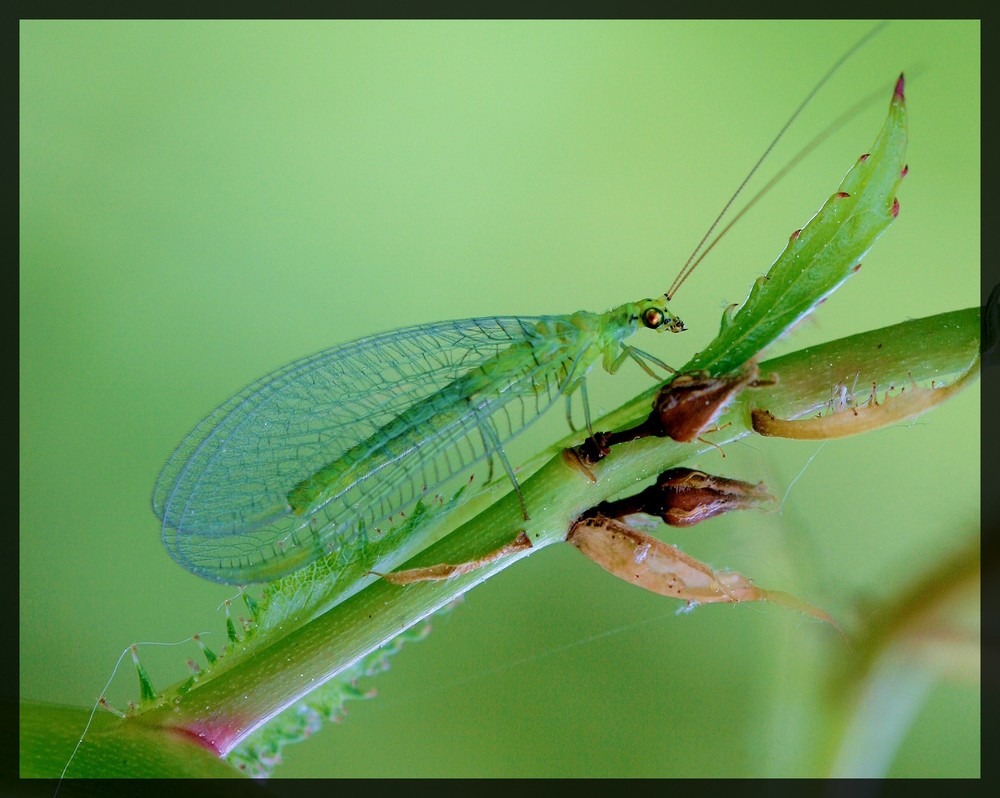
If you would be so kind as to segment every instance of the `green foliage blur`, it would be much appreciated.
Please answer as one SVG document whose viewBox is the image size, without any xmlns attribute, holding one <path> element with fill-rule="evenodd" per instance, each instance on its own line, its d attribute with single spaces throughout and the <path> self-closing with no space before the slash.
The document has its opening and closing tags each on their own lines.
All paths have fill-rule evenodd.
<svg viewBox="0 0 1000 798">
<path fill-rule="evenodd" d="M 149 504 L 153 481 L 172 447 L 215 405 L 256 377 L 308 352 L 383 329 L 446 318 L 597 310 L 664 291 L 715 215 L 806 92 L 870 23 L 505 22 L 355 23 L 20 22 L 20 697 L 88 707 L 101 693 L 120 651 L 134 641 L 224 640 L 221 601 L 234 591 L 187 574 L 165 554 Z M 772 605 L 713 606 L 678 615 L 678 604 L 616 581 L 568 547 L 552 547 L 480 587 L 371 683 L 379 697 L 351 705 L 344 722 L 287 751 L 279 776 L 814 776 L 827 721 L 830 629 Z M 871 91 L 885 90 L 753 210 L 699 268 L 672 305 L 691 331 L 636 344 L 677 365 L 715 335 L 723 307 L 738 300 L 833 189 L 880 128 L 891 83 L 905 69 L 910 120 L 909 174 L 900 191 L 901 215 L 852 280 L 772 354 L 916 317 L 979 304 L 979 23 L 898 21 L 852 59 L 803 115 L 763 170 L 768 176 L 829 122 Z M 825 444 L 753 440 L 695 464 L 730 477 L 765 482 L 783 501 L 780 513 L 735 515 L 662 537 L 716 568 L 729 567 L 847 619 L 868 618 L 979 533 L 979 402 L 975 388 L 914 423 Z M 888 772 L 896 776 L 979 776 L 979 685 L 945 678 L 917 705 Z M 648 386 L 648 377 L 629 367 L 588 387 L 596 416 Z M 191 643 L 171 648 L 143 647 L 144 664 L 158 687 L 185 678 Z M 510 453 L 517 460 L 563 434 L 566 421 L 555 411 Z M 124 672 L 105 693 L 119 707 L 138 696 L 133 672 Z"/>
</svg>

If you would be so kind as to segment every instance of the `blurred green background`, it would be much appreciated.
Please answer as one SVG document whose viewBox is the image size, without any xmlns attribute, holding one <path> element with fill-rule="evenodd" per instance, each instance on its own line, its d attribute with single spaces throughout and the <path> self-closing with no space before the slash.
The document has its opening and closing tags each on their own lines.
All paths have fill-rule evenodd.
<svg viewBox="0 0 1000 798">
<path fill-rule="evenodd" d="M 382 329 L 447 318 L 594 310 L 663 292 L 722 205 L 808 90 L 871 22 L 735 23 L 642 22 L 344 23 L 21 22 L 20 41 L 20 696 L 86 706 L 100 695 L 120 651 L 133 641 L 175 641 L 224 628 L 218 604 L 235 591 L 188 575 L 167 556 L 148 502 L 154 479 L 172 448 L 205 413 L 249 381 L 301 355 Z M 567 547 L 550 547 L 483 585 L 368 684 L 379 697 L 351 705 L 346 721 L 289 750 L 279 775 L 368 776 L 735 776 L 810 775 L 824 720 L 819 706 L 825 661 L 844 650 L 829 628 L 772 605 L 709 606 L 678 616 L 678 604 L 620 583 Z M 763 170 L 769 175 L 836 116 L 879 87 L 883 96 L 843 127 L 743 220 L 687 283 L 673 304 L 691 332 L 636 343 L 677 366 L 714 335 L 723 306 L 740 299 L 876 136 L 897 74 L 907 70 L 911 169 L 900 193 L 901 215 L 854 278 L 775 352 L 979 303 L 980 31 L 978 22 L 896 22 L 852 58 L 801 117 Z M 733 516 L 663 537 L 716 567 L 729 567 L 850 619 L 892 596 L 979 531 L 979 387 L 916 422 L 828 444 L 755 440 L 702 459 L 700 466 L 790 492 L 782 513 Z M 979 688 L 945 681 L 919 710 L 890 769 L 892 775 L 979 776 Z M 593 409 L 614 407 L 649 381 L 627 364 L 619 376 L 591 379 Z M 160 686 L 184 676 L 192 644 L 142 651 L 147 668 Z M 563 431 L 558 411 L 520 444 L 534 450 Z M 120 707 L 138 695 L 133 673 L 125 672 L 106 693 Z"/>
</svg>

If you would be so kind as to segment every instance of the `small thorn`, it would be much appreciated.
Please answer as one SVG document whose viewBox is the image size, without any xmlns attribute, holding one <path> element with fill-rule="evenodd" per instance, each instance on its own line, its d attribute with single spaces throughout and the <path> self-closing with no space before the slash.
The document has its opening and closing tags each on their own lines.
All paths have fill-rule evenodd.
<svg viewBox="0 0 1000 798">
<path fill-rule="evenodd" d="M 909 168 L 907 163 L 902 170 L 900 175 L 901 179 L 906 177 Z"/>
<path fill-rule="evenodd" d="M 894 198 L 891 213 L 894 218 L 898 217 L 900 208 L 899 204 L 898 199 Z"/>
<path fill-rule="evenodd" d="M 792 233 L 789 240 L 792 241 L 796 240 L 802 232 L 801 229 L 797 229 Z"/>
<path fill-rule="evenodd" d="M 870 156 L 870 153 L 864 153 L 858 158 L 859 162 L 863 162 L 867 160 Z"/>
<path fill-rule="evenodd" d="M 107 711 L 112 713 L 120 718 L 124 719 L 126 718 L 126 714 L 115 708 L 110 705 L 107 701 L 105 697 L 101 697 L 98 701 L 99 706 L 100 706 Z"/>
<path fill-rule="evenodd" d="M 859 262 L 853 267 L 853 271 L 854 273 L 858 272 L 861 268 L 863 263 Z"/>
<path fill-rule="evenodd" d="M 253 619 L 256 620 L 258 617 L 260 609 L 259 603 L 248 593 L 245 590 L 241 589 L 241 594 L 246 605 Z"/>
<path fill-rule="evenodd" d="M 834 196 L 838 198 L 846 198 L 850 197 L 850 194 L 846 192 L 837 192 Z"/>
<path fill-rule="evenodd" d="M 901 73 L 896 83 L 894 92 L 894 96 L 898 97 L 902 100 L 905 100 L 904 93 L 904 84 L 905 82 L 903 73 Z"/>
<path fill-rule="evenodd" d="M 204 643 L 196 633 L 192 638 L 201 650 L 206 659 L 209 664 L 214 664 L 217 660 L 217 656 Z"/>
<path fill-rule="evenodd" d="M 153 700 L 156 696 L 156 692 L 147 673 L 139 660 L 137 645 L 133 644 L 130 649 L 131 655 L 136 668 L 140 683 L 140 700 L 145 701 Z"/>
<path fill-rule="evenodd" d="M 232 602 L 228 599 L 224 600 L 225 614 L 225 620 L 228 637 L 230 644 L 236 644 L 238 640 L 235 626 L 231 617 L 230 608 Z"/>
</svg>

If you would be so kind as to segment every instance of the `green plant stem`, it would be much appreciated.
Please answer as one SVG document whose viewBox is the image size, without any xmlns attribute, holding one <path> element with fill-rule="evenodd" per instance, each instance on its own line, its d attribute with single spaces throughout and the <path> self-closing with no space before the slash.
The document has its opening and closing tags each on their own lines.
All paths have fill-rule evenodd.
<svg viewBox="0 0 1000 798">
<path fill-rule="evenodd" d="M 525 556 L 564 539 L 568 529 L 582 511 L 710 448 L 702 443 L 680 444 L 668 439 L 645 439 L 622 445 L 593 469 L 594 482 L 558 453 L 520 486 L 532 517 L 524 521 L 517 497 L 513 492 L 406 563 L 405 568 L 472 561 L 510 542 L 524 529 L 534 546 L 493 562 L 470 573 L 445 581 L 417 583 L 402 587 L 378 579 L 336 607 L 164 705 L 138 715 L 135 722 L 179 729 L 219 755 L 225 755 L 254 729 L 396 635 Z M 828 403 L 837 384 L 877 385 L 880 390 L 916 382 L 950 382 L 973 365 L 979 351 L 980 309 L 973 308 L 907 322 L 796 352 L 761 364 L 761 374 L 777 376 L 776 386 L 743 392 L 719 421 L 726 428 L 712 437 L 719 446 L 751 434 L 750 406 L 763 407 L 786 419 L 814 413 Z M 648 414 L 650 395 L 644 395 L 598 422 L 599 428 L 613 427 Z"/>
<path fill-rule="evenodd" d="M 138 775 L 148 778 L 222 778 L 238 775 L 231 766 L 181 734 L 164 734 L 163 730 L 116 717 L 104 710 L 97 710 L 91 721 L 89 709 L 21 701 L 19 714 L 20 774 L 22 778 L 58 778 L 72 757 L 72 764 L 66 775 L 71 778 L 134 778 Z M 63 783 L 58 794 L 64 798 L 81 795 L 98 796 L 107 794 L 107 785 L 96 783 L 94 787 Z M 32 795 L 54 795 L 52 784 L 43 784 Z M 77 745 L 84 728 L 87 732 L 83 744 Z"/>
<path fill-rule="evenodd" d="M 934 685 L 942 678 L 964 679 L 977 684 L 980 679 L 980 651 L 979 596 L 981 581 L 980 537 L 976 534 L 901 594 L 867 616 L 849 656 L 831 673 L 826 696 L 829 722 L 825 725 L 826 739 L 819 752 L 822 760 L 820 771 L 834 777 L 884 778 L 914 716 L 921 708 Z"/>
</svg>

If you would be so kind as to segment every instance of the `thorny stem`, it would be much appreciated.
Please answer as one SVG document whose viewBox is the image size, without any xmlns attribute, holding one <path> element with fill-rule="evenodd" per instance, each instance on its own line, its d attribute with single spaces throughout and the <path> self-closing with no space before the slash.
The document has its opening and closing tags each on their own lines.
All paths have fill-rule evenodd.
<svg viewBox="0 0 1000 798">
<path fill-rule="evenodd" d="M 560 451 L 520 486 L 525 502 L 532 510 L 531 520 L 524 521 L 516 493 L 511 493 L 406 563 L 405 569 L 471 561 L 512 541 L 524 529 L 534 546 L 447 581 L 422 582 L 401 587 L 379 579 L 329 611 L 200 684 L 173 702 L 138 715 L 136 721 L 175 729 L 198 740 L 203 746 L 223 756 L 260 725 L 398 634 L 523 557 L 564 539 L 570 526 L 583 511 L 709 449 L 708 445 L 649 438 L 622 445 L 592 469 L 596 482 L 566 462 Z M 750 424 L 750 407 L 763 407 L 786 419 L 817 413 L 827 405 L 836 384 L 875 385 L 879 391 L 913 382 L 950 383 L 974 363 L 980 348 L 979 307 L 906 322 L 807 349 L 759 364 L 761 376 L 777 376 L 775 385 L 743 392 L 719 421 L 724 428 L 713 445 L 725 445 L 753 433 Z M 597 428 L 621 427 L 633 424 L 649 412 L 651 394 L 644 394 L 596 423 Z"/>
</svg>

